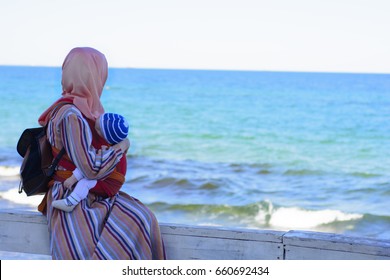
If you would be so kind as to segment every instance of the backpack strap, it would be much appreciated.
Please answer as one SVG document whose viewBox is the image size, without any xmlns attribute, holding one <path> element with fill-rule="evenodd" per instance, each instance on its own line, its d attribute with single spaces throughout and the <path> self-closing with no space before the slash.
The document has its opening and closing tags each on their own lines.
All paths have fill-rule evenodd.
<svg viewBox="0 0 390 280">
<path fill-rule="evenodd" d="M 66 151 L 64 147 L 63 147 L 54 159 L 51 165 L 45 170 L 45 174 L 49 177 L 51 177 L 54 173 L 57 166 L 62 157 L 65 153 Z"/>
</svg>

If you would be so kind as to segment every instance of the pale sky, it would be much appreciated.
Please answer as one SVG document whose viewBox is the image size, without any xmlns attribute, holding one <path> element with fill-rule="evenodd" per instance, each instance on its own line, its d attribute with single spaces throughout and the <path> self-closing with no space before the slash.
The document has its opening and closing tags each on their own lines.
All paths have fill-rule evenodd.
<svg viewBox="0 0 390 280">
<path fill-rule="evenodd" d="M 137 0 L 0 0 L 0 65 L 28 65 L 59 66 L 72 47 L 87 46 L 96 48 L 105 54 L 111 67 L 200 69 L 260 70 L 281 71 L 371 72 L 390 73 L 390 0 Z"/>
</svg>

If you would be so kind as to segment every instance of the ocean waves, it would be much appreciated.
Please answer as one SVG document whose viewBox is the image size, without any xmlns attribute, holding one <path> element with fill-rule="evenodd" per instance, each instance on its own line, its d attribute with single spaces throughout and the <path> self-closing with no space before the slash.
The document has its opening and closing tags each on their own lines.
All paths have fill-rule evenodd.
<svg viewBox="0 0 390 280">
<path fill-rule="evenodd" d="M 295 229 L 316 230 L 371 236 L 390 237 L 390 216 L 387 210 L 387 203 L 390 196 L 389 187 L 389 178 L 383 175 L 351 174 L 331 173 L 319 170 L 282 168 L 267 163 L 259 164 L 221 163 L 156 159 L 145 157 L 129 156 L 126 180 L 122 190 L 139 199 L 151 207 L 161 221 L 171 223 L 202 224 L 285 230 Z M 36 209 L 42 197 L 28 197 L 17 192 L 19 181 L 19 167 L 12 164 L 0 165 L 0 195 L 1 207 L 7 208 L 11 207 Z M 362 226 L 372 224 L 371 231 L 369 226 Z"/>
<path fill-rule="evenodd" d="M 390 232 L 382 229 L 389 227 L 390 223 L 390 216 L 373 215 L 365 213 L 350 213 L 339 210 L 329 209 L 314 210 L 297 207 L 288 207 L 279 205 L 275 205 L 270 201 L 263 201 L 244 205 L 210 204 L 170 204 L 162 202 L 156 202 L 149 205 L 157 214 L 160 220 L 165 222 L 204 225 L 210 225 L 230 227 L 240 227 L 260 229 L 269 229 L 286 231 L 291 230 L 304 230 L 328 232 L 339 233 L 358 236 L 363 236 L 387 239 L 390 239 Z"/>
<path fill-rule="evenodd" d="M 190 202 L 196 196 L 203 194 L 204 201 L 211 199 L 215 196 L 233 202 L 242 202 L 249 203 L 255 201 L 260 197 L 270 198 L 278 200 L 289 199 L 294 203 L 312 203 L 312 206 L 337 204 L 342 199 L 350 200 L 356 197 L 367 199 L 375 196 L 376 203 L 384 196 L 389 197 L 390 179 L 389 175 L 376 172 L 347 172 L 322 170 L 318 168 L 314 169 L 304 169 L 299 166 L 278 166 L 268 163 L 239 163 L 203 162 L 192 160 L 170 160 L 138 156 L 128 156 L 128 167 L 124 189 L 128 191 L 141 190 L 158 190 L 162 193 L 167 193 L 167 201 L 170 202 L 169 194 L 182 193 L 187 195 Z M 12 159 L 0 159 L 0 181 L 14 182 L 15 185 L 19 183 L 19 171 L 21 160 Z"/>
<path fill-rule="evenodd" d="M 288 167 L 284 168 L 279 167 L 268 164 L 227 163 L 209 162 L 199 162 L 191 160 L 173 160 L 151 159 L 140 156 L 132 156 L 128 158 L 131 162 L 135 159 L 136 163 L 129 162 L 130 167 L 155 168 L 161 165 L 158 169 L 168 167 L 168 170 L 175 172 L 179 172 L 183 170 L 197 173 L 202 171 L 206 172 L 210 170 L 232 174 L 249 174 L 263 176 L 270 175 L 274 175 L 290 177 L 309 177 L 332 176 L 344 176 L 354 178 L 360 178 L 365 179 L 378 178 L 388 175 L 377 172 L 339 172 L 335 171 L 331 172 L 325 170 L 313 169 L 303 169 L 299 167 L 295 168 Z M 21 159 L 19 160 L 14 159 L 10 161 L 7 157 L 7 159 L 0 159 L 0 177 L 13 176 L 18 176 L 20 167 Z M 140 161 L 144 161 L 141 165 L 136 166 Z"/>
<path fill-rule="evenodd" d="M 291 207 L 284 205 L 278 205 L 268 200 L 263 200 L 257 202 L 241 205 L 217 204 L 211 204 L 169 203 L 161 201 L 157 201 L 150 203 L 146 203 L 156 215 L 160 222 L 169 223 L 231 227 L 238 227 L 258 229 L 267 229 L 287 231 L 290 230 L 309 230 L 327 232 L 341 233 L 351 235 L 372 237 L 386 239 L 390 239 L 390 232 L 382 230 L 390 225 L 390 216 L 373 215 L 368 213 L 354 213 L 331 209 L 308 209 L 300 207 Z M 2 209 L 7 208 L 31 210 L 35 210 L 43 197 L 41 196 L 27 197 L 23 194 L 18 194 L 16 189 L 11 189 L 5 192 L 0 192 Z"/>
</svg>

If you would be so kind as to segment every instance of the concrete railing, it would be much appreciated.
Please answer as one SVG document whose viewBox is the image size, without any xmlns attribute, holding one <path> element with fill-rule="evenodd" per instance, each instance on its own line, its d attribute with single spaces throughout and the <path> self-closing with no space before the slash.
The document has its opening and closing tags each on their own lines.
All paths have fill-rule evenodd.
<svg viewBox="0 0 390 280">
<path fill-rule="evenodd" d="M 348 236 L 337 234 L 302 231 L 283 231 L 261 230 L 214 227 L 179 225 L 170 224 L 160 224 L 168 259 L 184 260 L 199 259 L 204 260 L 221 259 L 240 260 L 280 260 L 284 259 L 297 260 L 339 260 L 343 259 L 350 260 L 360 259 L 364 260 L 381 259 L 390 259 L 390 240 L 381 240 Z M 0 251 L 6 251 L 42 255 L 46 260 L 50 256 L 49 237 L 46 217 L 36 212 L 10 212 L 0 211 Z"/>
</svg>

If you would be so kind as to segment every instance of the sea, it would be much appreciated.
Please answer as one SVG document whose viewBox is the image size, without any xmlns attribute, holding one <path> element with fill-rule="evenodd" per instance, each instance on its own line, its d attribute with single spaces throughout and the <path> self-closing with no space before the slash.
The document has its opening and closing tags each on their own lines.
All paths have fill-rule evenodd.
<svg viewBox="0 0 390 280">
<path fill-rule="evenodd" d="M 390 240 L 390 74 L 378 74 L 286 72 L 145 69 L 120 69 L 110 68 L 108 80 L 103 91 L 102 102 L 106 111 L 120 113 L 129 121 L 131 147 L 127 155 L 128 167 L 123 191 L 139 199 L 153 211 L 161 223 L 281 230 L 303 230 L 338 233 L 356 236 Z M 26 128 L 38 126 L 37 120 L 40 114 L 61 95 L 61 67 L 48 67 L 0 66 L 0 110 L 1 114 L 0 145 L 0 209 L 20 209 L 35 211 L 42 196 L 29 197 L 18 193 L 21 158 L 16 151 L 16 144 L 22 131 Z"/>
</svg>

